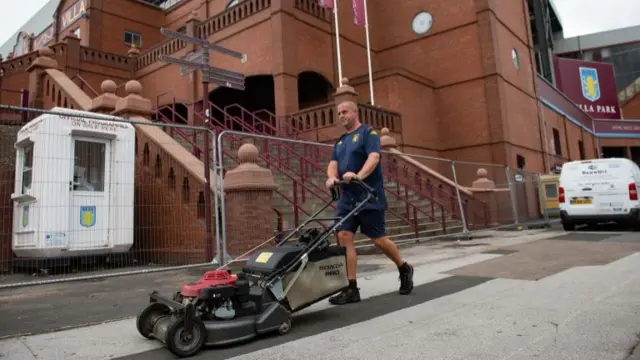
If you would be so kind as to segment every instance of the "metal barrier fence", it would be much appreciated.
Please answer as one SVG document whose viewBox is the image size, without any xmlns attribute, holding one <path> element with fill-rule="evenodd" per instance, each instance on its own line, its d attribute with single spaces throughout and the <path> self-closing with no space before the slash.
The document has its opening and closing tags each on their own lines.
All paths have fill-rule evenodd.
<svg viewBox="0 0 640 360">
<path fill-rule="evenodd" d="M 536 215 L 536 190 L 539 185 L 536 174 L 526 174 L 525 179 L 516 178 L 509 167 L 478 163 L 461 162 L 425 156 L 384 150 L 382 159 L 385 181 L 385 195 L 388 203 L 387 224 L 387 233 L 397 244 L 419 242 L 425 240 L 470 233 L 474 231 L 498 228 L 536 221 L 548 224 L 548 217 Z M 224 174 L 239 165 L 235 155 L 242 144 L 253 143 L 259 151 L 257 164 L 271 170 L 278 187 L 273 196 L 274 237 L 280 238 L 297 226 L 329 199 L 329 192 L 325 189 L 326 171 L 333 145 L 225 130 L 219 133 L 216 142 L 217 162 L 222 167 L 217 180 L 224 189 Z M 234 239 L 228 239 L 224 230 L 221 237 L 226 260 L 237 255 L 242 251 L 234 247 Z M 473 188 L 480 170 L 484 169 L 483 176 L 493 181 L 492 189 Z M 222 223 L 227 225 L 226 193 L 221 194 Z M 356 234 L 356 243 L 359 248 L 372 246 L 363 235 Z M 330 218 L 333 214 L 333 206 L 320 216 Z M 320 222 L 326 228 L 330 226 L 331 222 Z"/>
<path fill-rule="evenodd" d="M 227 238 L 228 206 L 225 202 L 224 179 L 226 172 L 239 165 L 237 150 L 246 142 L 254 143 L 259 150 L 258 164 L 271 170 L 279 187 L 273 196 L 272 216 L 273 232 L 255 241 L 262 242 L 269 237 L 280 238 L 329 200 L 329 193 L 324 186 L 332 145 L 224 130 L 217 134 L 209 129 L 177 124 L 159 115 L 155 122 L 129 120 L 117 117 L 69 110 L 60 112 L 0 105 L 0 113 L 11 112 L 31 121 L 25 125 L 2 125 L 2 142 L 17 146 L 0 154 L 0 227 L 0 288 L 136 274 L 226 263 L 246 250 L 236 238 Z M 387 232 L 397 244 L 413 243 L 535 221 L 548 222 L 548 218 L 537 209 L 538 175 L 512 171 L 509 167 L 450 160 L 383 150 L 385 193 L 388 203 Z M 358 233 L 356 240 L 358 248 L 374 246 Z M 211 189 L 220 189 L 217 195 L 207 199 Z M 323 216 L 333 216 L 331 207 Z"/>
<path fill-rule="evenodd" d="M 135 274 L 209 265 L 221 255 L 221 245 L 214 233 L 224 231 L 220 226 L 217 197 L 213 195 L 203 170 L 216 167 L 212 144 L 215 134 L 205 128 L 145 121 L 134 121 L 112 116 L 68 110 L 64 112 L 22 108 L 0 105 L 0 113 L 14 112 L 31 120 L 25 125 L 2 125 L 3 140 L 16 146 L 10 153 L 3 150 L 0 175 L 0 226 L 0 288 Z M 202 156 L 208 150 L 211 156 Z"/>
</svg>

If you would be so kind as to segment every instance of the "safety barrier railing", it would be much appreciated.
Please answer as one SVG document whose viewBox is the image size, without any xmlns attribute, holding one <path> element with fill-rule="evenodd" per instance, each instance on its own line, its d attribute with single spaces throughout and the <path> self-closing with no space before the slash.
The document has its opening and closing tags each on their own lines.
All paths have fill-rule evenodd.
<svg viewBox="0 0 640 360">
<path fill-rule="evenodd" d="M 312 184 L 307 184 L 308 174 L 309 169 L 321 170 L 313 159 L 298 152 L 288 144 L 276 142 L 277 155 L 265 150 L 260 158 L 265 162 L 268 168 L 272 168 L 288 177 L 294 182 L 292 186 L 296 189 L 290 197 L 278 192 L 294 209 L 296 214 L 307 213 L 303 208 L 308 196 L 323 199 L 317 192 L 317 187 Z M 193 111 L 193 115 L 200 122 L 207 123 L 212 130 L 219 131 L 226 129 L 241 129 L 243 135 L 257 133 L 266 129 L 276 130 L 270 124 L 258 119 L 252 119 L 251 122 L 243 121 L 247 118 L 239 118 L 228 113 L 227 110 L 234 110 L 246 115 L 252 115 L 248 111 L 238 105 L 221 108 L 211 102 L 204 114 L 198 111 Z M 158 108 L 156 112 L 160 113 L 164 110 L 169 111 L 171 119 L 187 122 L 185 118 L 176 112 L 175 108 L 176 100 L 174 96 L 172 103 Z M 261 146 L 263 149 L 270 148 L 269 141 L 265 140 Z M 241 136 L 237 136 L 233 144 L 240 144 Z M 290 163 L 292 158 L 297 161 L 297 168 Z M 214 114 L 219 114 L 224 120 L 220 121 Z M 223 155 L 232 158 L 226 151 Z M 299 216 L 293 222 L 298 223 Z"/>
<path fill-rule="evenodd" d="M 107 115 L 75 111 L 51 111 L 0 105 L 0 111 L 26 115 L 33 120 L 21 127 L 14 126 L 13 139 L 8 139 L 16 147 L 11 164 L 0 162 L 0 219 L 0 274 L 0 288 L 137 274 L 209 265 L 223 253 L 219 234 L 225 230 L 217 214 L 219 196 L 210 188 L 204 187 L 206 171 L 212 166 L 201 162 L 161 129 L 171 127 L 176 130 L 206 133 L 209 139 L 215 139 L 215 134 L 206 128 L 160 122 L 138 121 Z M 207 242 L 207 222 L 214 224 L 212 242 Z M 212 196 L 211 211 L 207 211 L 205 196 Z M 214 169 L 217 160 L 211 158 Z"/>
<path fill-rule="evenodd" d="M 163 131 L 167 132 L 171 136 L 187 149 L 191 149 L 191 153 L 201 160 L 204 149 L 201 145 L 206 139 L 200 139 L 197 132 L 192 131 L 175 127 L 163 127 Z M 156 121 L 172 124 L 185 124 L 189 121 L 181 115 L 166 106 L 156 108 Z M 276 207 L 272 208 L 276 215 L 276 220 L 278 231 L 282 231 L 282 215 Z M 290 199 L 280 192 L 276 191 L 277 194 L 281 196 L 294 207 L 297 207 L 295 199 Z M 163 109 L 170 109 L 172 119 L 170 119 L 162 113 Z M 236 163 L 238 163 L 237 158 L 224 151 L 225 156 L 232 159 Z M 211 146 L 212 151 L 211 153 L 213 159 L 214 157 L 214 146 Z"/>
<path fill-rule="evenodd" d="M 265 152 L 276 154 L 279 141 L 294 149 L 306 147 L 304 155 L 329 152 L 332 145 L 225 130 L 216 133 L 210 129 L 173 123 L 163 114 L 157 122 L 133 121 L 108 115 L 89 114 L 70 111 L 60 113 L 0 105 L 0 111 L 22 115 L 25 111 L 32 121 L 25 126 L 13 125 L 18 155 L 12 152 L 13 162 L 10 166 L 3 162 L 0 174 L 1 221 L 0 242 L 0 288 L 136 274 L 208 265 L 228 259 L 229 250 L 237 253 L 239 238 L 227 239 L 228 206 L 225 189 L 225 173 L 243 160 L 232 151 L 242 142 L 270 143 Z M 441 160 L 450 167 L 459 206 L 452 211 L 444 204 L 423 199 L 418 191 L 386 177 L 388 211 L 387 232 L 397 244 L 417 242 L 476 231 L 514 225 L 547 224 L 550 216 L 539 208 L 541 183 L 538 175 L 501 166 Z M 264 240 L 272 233 L 281 234 L 291 228 L 292 210 L 281 203 L 273 205 L 271 214 L 255 214 L 242 225 L 249 228 L 266 219 L 269 227 Z M 201 161 L 169 134 L 171 128 L 176 135 L 198 133 L 198 139 L 209 137 L 215 148 L 212 166 Z M 308 197 L 300 211 L 308 216 L 325 197 L 324 183 L 326 175 L 320 171 L 308 175 L 318 197 Z M 280 192 L 293 201 L 290 185 L 298 180 L 297 176 L 286 177 L 278 168 L 271 168 Z M 211 179 L 214 192 L 211 210 L 207 211 L 205 198 L 213 189 L 204 187 L 204 176 L 211 168 L 215 170 Z M 215 223 L 213 241 L 206 242 L 206 221 Z M 425 155 L 402 154 L 424 164 Z M 383 150 L 383 159 L 398 157 L 396 153 Z M 368 247 L 363 236 L 357 235 L 358 247 Z M 59 126 L 45 127 L 44 121 L 60 121 Z M 112 194 L 100 204 L 97 200 L 106 193 Z M 460 196 L 465 190 L 473 193 L 473 197 Z M 91 131 L 97 131 L 102 136 L 90 137 Z M 193 142 L 203 153 L 205 147 Z M 318 163 L 319 168 L 326 168 L 326 163 Z M 31 277 L 34 272 L 45 277 Z M 104 226 L 105 213 L 109 222 Z M 15 180 L 16 167 L 19 178 Z"/>
<path fill-rule="evenodd" d="M 404 207 L 401 211 L 391 212 L 409 225 L 414 226 L 414 232 L 418 234 L 418 227 L 415 220 L 414 212 L 422 213 L 442 225 L 443 229 L 446 229 L 446 222 L 452 217 L 461 217 L 456 194 L 455 187 L 451 187 L 449 194 L 442 190 L 442 184 L 437 188 L 431 185 L 429 178 L 423 187 L 420 178 L 421 171 L 416 170 L 416 178 L 409 178 L 406 164 L 402 167 L 403 175 L 398 170 L 398 163 L 403 163 L 399 157 L 391 153 L 383 157 L 383 163 L 385 178 L 390 185 L 385 188 L 386 193 L 392 198 L 402 203 Z M 315 159 L 316 163 L 325 164 L 322 166 L 302 167 L 302 174 L 312 177 L 323 176 L 326 172 L 326 166 L 329 162 L 331 155 L 331 146 L 317 146 L 317 143 L 299 143 L 304 153 Z M 414 192 L 423 200 L 430 202 L 430 209 L 415 208 L 409 198 L 409 192 Z M 422 157 L 420 161 L 432 160 L 436 158 Z M 436 159 L 442 162 L 446 160 Z"/>
</svg>

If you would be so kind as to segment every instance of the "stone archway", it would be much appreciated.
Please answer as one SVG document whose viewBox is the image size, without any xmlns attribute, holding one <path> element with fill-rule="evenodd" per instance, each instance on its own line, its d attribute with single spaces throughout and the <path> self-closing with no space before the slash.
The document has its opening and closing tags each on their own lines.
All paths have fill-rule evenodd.
<svg viewBox="0 0 640 360">
<path fill-rule="evenodd" d="M 305 71 L 298 74 L 298 102 L 300 110 L 311 107 L 325 104 L 330 101 L 334 89 L 332 83 L 321 74 L 313 71 Z"/>
<path fill-rule="evenodd" d="M 272 75 L 255 75 L 249 76 L 245 79 L 245 90 L 243 91 L 222 87 L 218 87 L 209 93 L 209 100 L 212 105 L 209 111 L 209 115 L 212 122 L 218 126 L 237 131 L 244 131 L 251 132 L 254 130 L 258 131 L 265 126 L 265 122 L 271 123 L 276 119 L 268 119 L 263 115 L 275 112 L 275 105 L 274 82 Z"/>
</svg>

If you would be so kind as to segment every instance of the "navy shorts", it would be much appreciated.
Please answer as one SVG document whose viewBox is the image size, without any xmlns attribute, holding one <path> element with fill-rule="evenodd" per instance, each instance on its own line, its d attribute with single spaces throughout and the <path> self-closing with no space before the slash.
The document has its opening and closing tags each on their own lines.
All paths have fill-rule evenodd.
<svg viewBox="0 0 640 360">
<path fill-rule="evenodd" d="M 337 231 L 348 231 L 355 234 L 360 227 L 361 233 L 373 239 L 380 238 L 384 236 L 386 232 L 386 219 L 385 210 L 366 209 L 344 221 L 337 229 Z M 335 217 L 344 218 L 350 211 L 349 209 L 337 208 Z"/>
</svg>

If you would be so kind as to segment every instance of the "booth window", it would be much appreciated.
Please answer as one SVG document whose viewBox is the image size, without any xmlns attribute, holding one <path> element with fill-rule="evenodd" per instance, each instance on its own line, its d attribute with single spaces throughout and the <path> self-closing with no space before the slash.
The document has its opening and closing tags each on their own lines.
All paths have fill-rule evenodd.
<svg viewBox="0 0 640 360">
<path fill-rule="evenodd" d="M 74 152 L 74 182 L 73 191 L 85 191 L 100 192 L 104 191 L 106 143 L 76 140 Z"/>
<path fill-rule="evenodd" d="M 21 194 L 27 194 L 31 188 L 32 184 L 33 174 L 33 151 L 34 147 L 33 143 L 32 143 L 19 149 L 19 154 L 21 161 L 22 166 L 21 181 Z"/>
<path fill-rule="evenodd" d="M 558 189 L 556 185 L 557 184 L 545 184 L 545 195 L 547 199 L 557 199 L 558 197 Z"/>
</svg>

